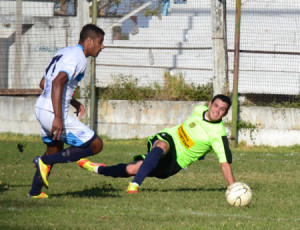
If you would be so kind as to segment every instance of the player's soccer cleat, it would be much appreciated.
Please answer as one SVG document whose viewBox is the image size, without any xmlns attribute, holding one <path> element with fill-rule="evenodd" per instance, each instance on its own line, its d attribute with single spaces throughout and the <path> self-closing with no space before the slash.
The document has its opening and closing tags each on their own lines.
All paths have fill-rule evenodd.
<svg viewBox="0 0 300 230">
<path fill-rule="evenodd" d="M 133 182 L 134 183 L 130 182 L 127 188 L 127 193 L 130 194 L 137 194 L 139 189 L 139 185 L 138 184 Z"/>
<path fill-rule="evenodd" d="M 28 194 L 27 197 L 30 198 L 37 199 L 44 198 L 48 198 L 48 195 L 43 192 L 42 192 L 38 195 L 32 195 Z"/>
<path fill-rule="evenodd" d="M 33 160 L 35 161 L 33 161 L 37 169 L 38 170 L 44 184 L 48 189 L 48 182 L 47 180 L 49 172 L 51 167 L 47 166 L 49 165 L 44 164 L 40 157 L 38 156 Z"/>
<path fill-rule="evenodd" d="M 100 167 L 98 166 L 105 167 L 105 164 L 101 163 L 94 163 L 87 159 L 83 158 L 78 161 L 77 162 L 80 167 L 96 173 L 95 168 Z"/>
</svg>

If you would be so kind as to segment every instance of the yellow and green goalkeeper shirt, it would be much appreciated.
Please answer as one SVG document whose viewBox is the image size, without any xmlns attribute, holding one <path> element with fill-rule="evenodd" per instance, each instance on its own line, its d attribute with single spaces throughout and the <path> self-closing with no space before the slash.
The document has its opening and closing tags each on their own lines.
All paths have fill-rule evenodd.
<svg viewBox="0 0 300 230">
<path fill-rule="evenodd" d="M 231 152 L 228 145 L 228 142 L 224 126 L 222 121 L 218 122 L 210 122 L 205 119 L 205 113 L 209 108 L 206 106 L 196 106 L 194 110 L 192 115 L 180 125 L 175 126 L 171 128 L 167 128 L 161 131 L 167 133 L 172 136 L 175 146 L 177 154 L 177 161 L 181 168 L 185 168 L 193 162 L 205 155 L 213 149 L 216 154 L 220 163 L 226 162 L 231 163 L 232 159 Z"/>
</svg>

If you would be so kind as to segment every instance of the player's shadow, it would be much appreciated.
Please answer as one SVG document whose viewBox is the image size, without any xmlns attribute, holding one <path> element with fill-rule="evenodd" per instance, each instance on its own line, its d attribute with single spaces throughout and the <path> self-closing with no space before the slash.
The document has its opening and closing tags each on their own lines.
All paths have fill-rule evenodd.
<svg viewBox="0 0 300 230">
<path fill-rule="evenodd" d="M 0 192 L 3 192 L 9 190 L 9 185 L 8 185 L 5 183 L 1 183 L 0 186 Z"/>
<path fill-rule="evenodd" d="M 116 189 L 111 186 L 102 186 L 98 187 L 88 188 L 81 191 L 76 191 L 63 193 L 57 194 L 53 194 L 52 197 L 70 196 L 77 197 L 120 197 L 120 192 L 122 192 L 122 190 L 120 189 Z"/>
<path fill-rule="evenodd" d="M 219 188 L 206 188 L 202 187 L 188 188 L 182 187 L 184 188 L 179 188 L 161 189 L 154 189 L 150 188 L 144 189 L 147 191 L 154 192 L 222 192 L 226 191 L 226 188 L 223 187 Z"/>
<path fill-rule="evenodd" d="M 69 196 L 76 197 L 121 197 L 120 193 L 122 195 L 125 191 L 122 189 L 118 189 L 114 188 L 110 185 L 101 185 L 103 186 L 99 186 L 82 190 L 83 191 L 77 191 L 62 193 L 50 195 L 53 197 Z M 193 188 L 173 188 L 167 189 L 147 188 L 143 188 L 144 191 L 151 192 L 217 192 L 222 192 L 226 191 L 226 188 L 202 188 L 197 187 Z"/>
</svg>

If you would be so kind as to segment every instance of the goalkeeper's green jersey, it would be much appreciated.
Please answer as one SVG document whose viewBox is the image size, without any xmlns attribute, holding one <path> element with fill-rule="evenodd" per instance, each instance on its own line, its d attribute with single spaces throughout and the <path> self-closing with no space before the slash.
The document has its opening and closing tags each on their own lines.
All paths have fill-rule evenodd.
<svg viewBox="0 0 300 230">
<path fill-rule="evenodd" d="M 220 164 L 226 162 L 231 163 L 231 154 L 230 150 L 228 146 L 228 142 L 224 126 L 222 121 L 218 122 L 210 122 L 205 119 L 205 113 L 209 108 L 206 106 L 196 106 L 194 110 L 192 115 L 180 125 L 175 126 L 171 128 L 167 128 L 161 131 L 167 133 L 172 136 L 175 146 L 177 154 L 177 161 L 181 168 L 185 168 L 193 162 L 197 160 L 212 150 L 216 153 Z"/>
</svg>

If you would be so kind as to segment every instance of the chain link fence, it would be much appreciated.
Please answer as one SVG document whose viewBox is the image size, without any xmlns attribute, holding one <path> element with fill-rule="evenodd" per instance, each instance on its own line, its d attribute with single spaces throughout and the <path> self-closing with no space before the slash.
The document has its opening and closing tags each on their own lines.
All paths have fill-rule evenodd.
<svg viewBox="0 0 300 230">
<path fill-rule="evenodd" d="M 120 76 L 130 76 L 138 80 L 140 85 L 159 84 L 164 84 L 164 74 L 167 72 L 173 75 L 182 74 L 186 82 L 201 85 L 213 82 L 213 65 L 211 19 L 211 0 L 171 0 L 167 11 L 163 1 L 155 1 L 99 0 L 98 5 L 98 18 L 97 23 L 106 31 L 105 42 L 105 48 L 97 59 L 96 66 L 97 87 L 105 87 Z M 83 0 L 40 1 L 28 0 L 0 0 L 0 7 L 0 52 L 0 84 L 1 94 L 13 90 L 23 92 L 36 90 L 44 71 L 56 51 L 66 46 L 72 46 L 77 44 L 81 27 L 85 24 L 91 22 L 91 1 Z M 300 6 L 298 0 L 243 0 L 242 4 L 240 54 L 239 93 L 244 101 L 252 103 L 259 101 L 271 103 L 274 99 L 292 101 L 296 99 L 300 89 L 300 22 Z M 228 72 L 230 92 L 233 84 L 233 61 L 235 14 L 235 0 L 227 0 L 226 5 L 228 64 Z M 147 2 L 151 3 L 141 10 L 136 10 Z M 88 74 L 86 74 L 85 87 L 89 84 Z"/>
<path fill-rule="evenodd" d="M 297 100 L 300 90 L 300 68 L 298 64 L 300 60 L 300 8 L 299 1 L 295 0 L 276 0 L 272 1 L 266 0 L 259 1 L 253 0 L 242 0 L 240 46 L 239 93 L 246 104 L 270 105 L 273 102 L 291 102 Z M 232 85 L 232 76 L 234 40 L 234 30 L 235 10 L 233 7 L 234 1 L 228 1 L 227 16 L 227 26 L 229 57 L 229 81 Z"/>
</svg>

